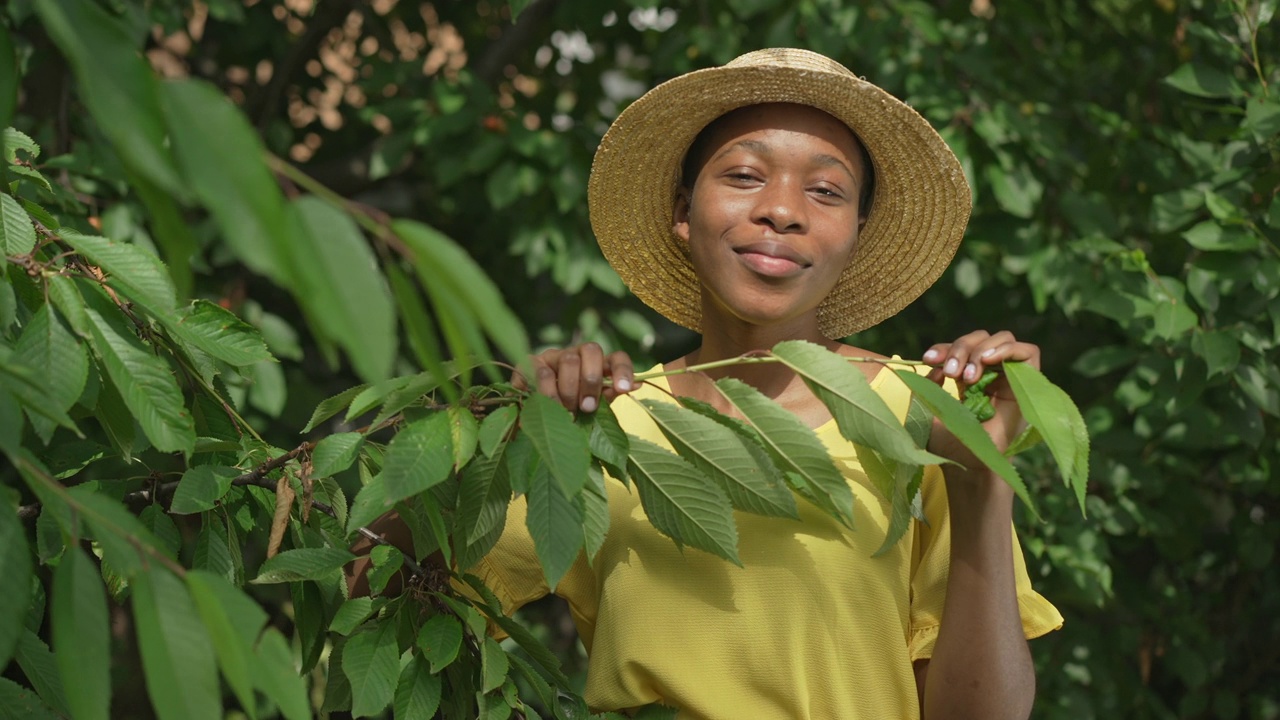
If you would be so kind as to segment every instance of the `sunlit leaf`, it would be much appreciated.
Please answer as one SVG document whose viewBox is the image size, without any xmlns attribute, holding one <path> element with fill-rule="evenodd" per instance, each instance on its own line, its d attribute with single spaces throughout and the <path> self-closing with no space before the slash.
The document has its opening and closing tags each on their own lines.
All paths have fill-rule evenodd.
<svg viewBox="0 0 1280 720">
<path fill-rule="evenodd" d="M 349 406 L 352 401 L 369 387 L 368 385 L 359 385 L 348 389 L 321 402 L 316 408 L 306 426 L 302 429 L 302 433 L 310 432 L 321 423 L 337 414 Z"/>
<path fill-rule="evenodd" d="M 1063 390 L 1050 382 L 1042 373 L 1029 364 L 1005 362 L 1004 369 L 1024 416 L 1039 432 L 1057 462 L 1060 471 L 1068 486 L 1074 490 L 1082 511 L 1085 512 L 1085 493 L 1088 481 L 1090 440 L 1086 423 L 1078 408 Z"/>
<path fill-rule="evenodd" d="M 313 467 L 312 474 L 316 477 L 327 477 L 347 470 L 355 460 L 363 444 L 364 436 L 359 433 L 337 433 L 321 439 L 316 445 L 312 452 L 311 458 Z"/>
<path fill-rule="evenodd" d="M 258 575 L 252 582 L 256 584 L 264 584 L 310 580 L 318 580 L 331 577 L 336 570 L 356 559 L 355 555 L 343 549 L 306 547 L 285 551 L 263 562 Z"/>
<path fill-rule="evenodd" d="M 582 548 L 584 538 L 582 532 L 583 517 L 580 508 L 565 495 L 559 483 L 555 482 L 547 465 L 541 462 L 534 470 L 529 479 L 527 526 L 549 588 L 555 588 L 574 562 Z"/>
<path fill-rule="evenodd" d="M 575 424 L 571 415 L 563 406 L 546 396 L 535 393 L 526 398 L 520 416 L 520 422 L 523 433 L 529 438 L 566 497 L 574 497 L 580 492 L 586 480 L 590 457 L 587 435 Z"/>
<path fill-rule="evenodd" d="M 259 331 L 231 312 L 207 300 L 196 300 L 186 308 L 164 319 L 166 327 L 178 337 L 211 356 L 235 366 L 246 366 L 274 359 Z"/>
<path fill-rule="evenodd" d="M 106 274 L 108 283 L 114 288 L 119 288 L 134 301 L 159 318 L 167 317 L 175 311 L 177 303 L 176 293 L 167 270 L 156 255 L 134 244 L 116 241 L 101 237 L 84 235 L 64 228 L 59 234 L 62 239 Z"/>
<path fill-rule="evenodd" d="M 0 192 L 0 247 L 5 255 L 16 256 L 23 255 L 31 252 L 36 242 L 35 230 L 31 220 L 27 213 L 15 199 L 7 194 Z"/>
<path fill-rule="evenodd" d="M 231 488 L 233 479 L 242 473 L 238 468 L 208 465 L 200 465 L 187 470 L 183 475 L 174 493 L 169 512 L 177 514 L 191 514 L 211 509 L 222 499 Z"/>
<path fill-rule="evenodd" d="M 646 514 L 655 528 L 675 541 L 678 546 L 688 545 L 724 558 L 741 566 L 737 551 L 737 532 L 729 499 L 721 489 L 686 461 L 651 442 L 632 436 L 630 442 L 629 468 Z"/>
</svg>

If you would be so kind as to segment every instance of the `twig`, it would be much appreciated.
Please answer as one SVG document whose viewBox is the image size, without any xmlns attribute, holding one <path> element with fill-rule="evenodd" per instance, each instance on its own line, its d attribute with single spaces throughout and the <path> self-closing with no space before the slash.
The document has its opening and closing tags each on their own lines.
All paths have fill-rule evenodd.
<svg viewBox="0 0 1280 720">
<path fill-rule="evenodd" d="M 780 358 L 770 355 L 749 354 L 717 361 L 708 362 L 670 370 L 657 370 L 636 374 L 633 379 L 641 382 L 657 378 L 692 373 L 699 373 L 718 368 L 741 365 L 775 363 L 782 362 Z M 843 357 L 850 363 L 858 362 L 888 365 L 920 366 L 929 364 L 922 361 L 907 360 L 892 358 L 860 357 Z M 605 378 L 603 384 L 612 385 L 611 379 Z"/>
</svg>

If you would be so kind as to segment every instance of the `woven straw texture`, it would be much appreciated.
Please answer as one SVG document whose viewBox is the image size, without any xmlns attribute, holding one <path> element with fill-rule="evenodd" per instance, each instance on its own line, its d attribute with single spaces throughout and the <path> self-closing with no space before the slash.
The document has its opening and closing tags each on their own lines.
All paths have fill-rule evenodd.
<svg viewBox="0 0 1280 720">
<path fill-rule="evenodd" d="M 594 158 L 588 191 L 591 222 L 603 254 L 637 297 L 676 324 L 701 332 L 701 292 L 684 243 L 671 231 L 682 158 L 701 129 L 718 117 L 737 108 L 764 103 L 794 103 L 816 107 L 845 122 L 865 145 L 874 165 L 876 185 L 872 207 L 855 252 L 839 283 L 818 309 L 821 331 L 829 338 L 843 338 L 897 314 L 936 281 L 953 258 L 971 213 L 971 193 L 958 160 L 934 129 L 912 108 L 825 56 L 799 49 L 768 49 L 748 53 L 721 67 L 695 71 L 658 85 L 623 111 L 603 138 Z"/>
</svg>

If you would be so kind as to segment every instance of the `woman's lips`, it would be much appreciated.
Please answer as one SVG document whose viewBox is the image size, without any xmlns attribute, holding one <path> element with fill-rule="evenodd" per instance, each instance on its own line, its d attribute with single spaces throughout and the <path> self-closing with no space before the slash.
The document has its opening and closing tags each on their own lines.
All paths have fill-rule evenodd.
<svg viewBox="0 0 1280 720">
<path fill-rule="evenodd" d="M 759 274 L 767 277 L 784 278 L 796 275 L 811 265 L 808 260 L 786 244 L 769 241 L 735 247 L 734 251 L 750 269 Z"/>
</svg>

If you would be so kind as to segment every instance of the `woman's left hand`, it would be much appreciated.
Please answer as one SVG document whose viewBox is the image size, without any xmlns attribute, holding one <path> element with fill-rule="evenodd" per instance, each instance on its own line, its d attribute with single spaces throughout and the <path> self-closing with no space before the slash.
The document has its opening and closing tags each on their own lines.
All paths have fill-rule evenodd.
<svg viewBox="0 0 1280 720">
<path fill-rule="evenodd" d="M 980 330 L 965 335 L 953 342 L 934 345 L 924 353 L 923 360 L 934 368 L 927 377 L 941 385 L 946 378 L 955 379 L 962 393 L 967 386 L 976 382 L 990 369 L 1001 373 L 984 391 L 991 399 L 996 414 L 982 425 L 1002 453 L 1025 426 L 1023 416 L 1000 364 L 1006 361 L 1023 361 L 1039 369 L 1041 352 L 1037 345 L 1018 341 L 1008 330 L 993 334 Z M 972 471 L 981 470 L 985 465 L 936 420 L 928 447 L 930 452 L 952 460 Z"/>
</svg>

